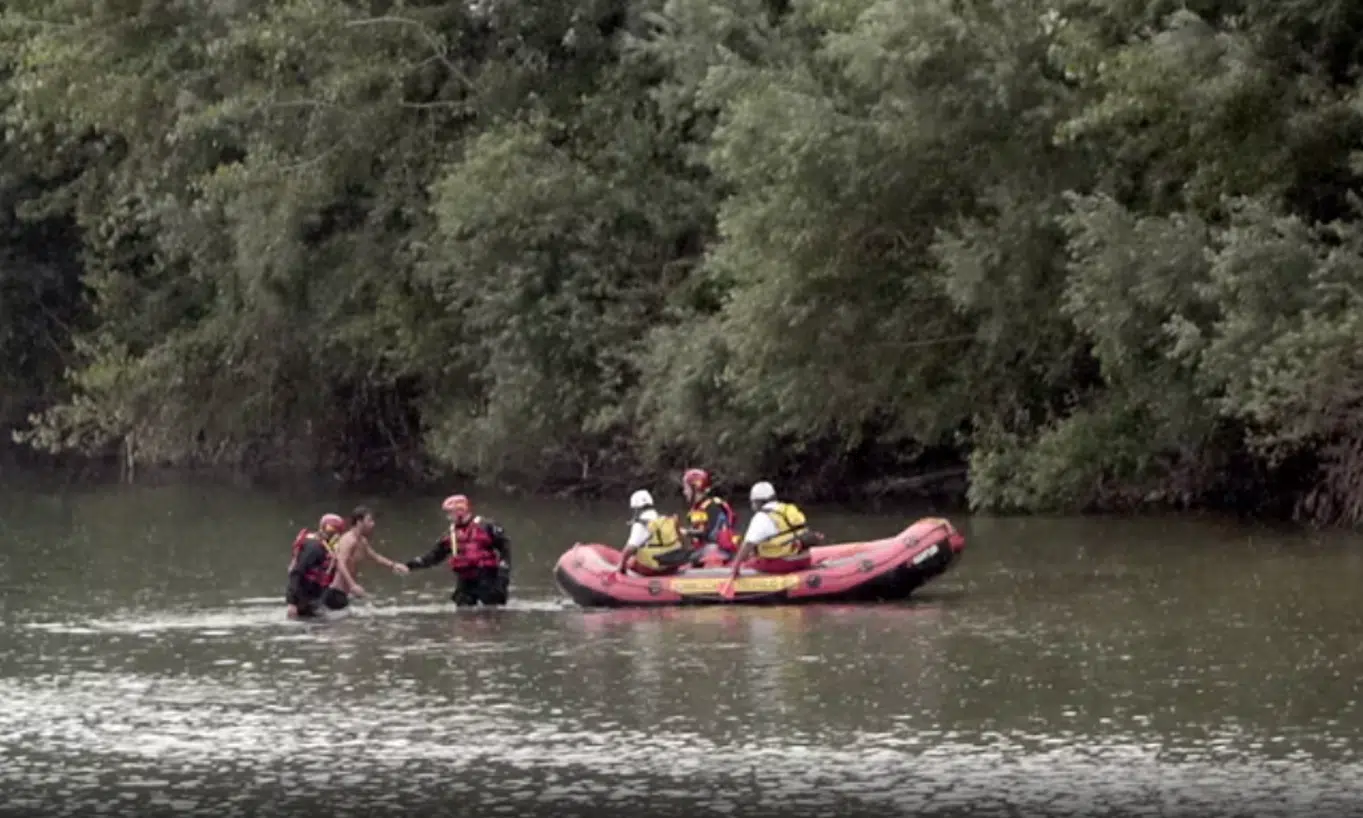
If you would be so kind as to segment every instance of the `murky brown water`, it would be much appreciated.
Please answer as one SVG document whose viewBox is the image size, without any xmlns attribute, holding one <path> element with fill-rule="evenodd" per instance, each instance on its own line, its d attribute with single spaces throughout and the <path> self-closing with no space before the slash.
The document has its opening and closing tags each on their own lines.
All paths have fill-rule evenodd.
<svg viewBox="0 0 1363 818">
<path fill-rule="evenodd" d="M 574 539 L 622 539 L 621 508 L 487 500 L 483 509 L 507 525 L 518 549 L 513 604 L 504 611 L 453 611 L 441 568 L 400 579 L 366 567 L 362 580 L 376 597 L 336 622 L 300 626 L 282 618 L 282 577 L 292 534 L 328 507 L 256 494 L 184 487 L 53 494 L 7 491 L 0 498 L 0 813 L 7 815 L 653 815 L 1347 815 L 1363 800 L 1363 727 L 1358 680 L 1363 670 L 1363 541 L 1187 521 L 955 520 L 970 537 L 965 560 L 908 606 L 587 612 L 563 603 L 551 580 L 552 561 Z M 411 557 L 439 535 L 438 497 L 376 501 L 382 552 Z M 884 535 L 917 516 L 817 512 L 819 525 L 837 539 Z"/>
</svg>

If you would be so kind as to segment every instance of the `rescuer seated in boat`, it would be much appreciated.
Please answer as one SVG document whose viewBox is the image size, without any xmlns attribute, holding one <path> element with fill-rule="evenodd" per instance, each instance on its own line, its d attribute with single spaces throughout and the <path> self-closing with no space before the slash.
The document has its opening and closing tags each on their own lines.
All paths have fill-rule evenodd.
<svg viewBox="0 0 1363 818">
<path fill-rule="evenodd" d="M 708 555 L 717 554 L 726 563 L 732 559 L 738 547 L 738 538 L 736 532 L 737 518 L 729 504 L 722 499 L 714 495 L 711 475 L 703 469 L 692 468 L 685 471 L 682 477 L 683 495 L 689 505 L 688 526 L 693 532 L 694 560 L 697 565 Z"/>
<path fill-rule="evenodd" d="M 290 619 L 311 618 L 319 614 L 323 598 L 334 577 L 335 569 L 334 545 L 346 528 L 345 521 L 337 515 L 327 514 L 322 519 L 317 532 L 303 531 L 296 537 L 293 548 L 293 556 L 289 568 L 286 595 L 287 615 Z"/>
<path fill-rule="evenodd" d="M 630 533 L 617 568 L 617 574 L 623 574 L 630 569 L 644 576 L 659 576 L 673 573 L 693 561 L 694 547 L 686 529 L 680 526 L 677 515 L 662 516 L 655 510 L 653 498 L 648 491 L 640 490 L 633 493 L 630 498 L 631 518 Z"/>
<path fill-rule="evenodd" d="M 782 574 L 805 569 L 811 565 L 811 548 L 822 541 L 822 536 L 809 529 L 804 513 L 795 504 L 779 502 L 771 482 L 762 481 L 755 484 L 750 491 L 750 501 L 754 515 L 745 534 L 734 564 L 732 576 L 736 578 L 744 561 L 753 556 L 747 566 L 764 573 Z"/>
<path fill-rule="evenodd" d="M 493 521 L 473 514 L 470 500 L 465 495 L 453 495 L 443 501 L 442 508 L 450 523 L 449 530 L 428 553 L 404 563 L 409 570 L 417 570 L 431 567 L 446 559 L 457 581 L 451 599 L 456 605 L 464 606 L 480 604 L 492 606 L 505 605 L 509 598 L 509 585 L 511 570 L 511 551 L 509 539 L 502 527 Z"/>
</svg>

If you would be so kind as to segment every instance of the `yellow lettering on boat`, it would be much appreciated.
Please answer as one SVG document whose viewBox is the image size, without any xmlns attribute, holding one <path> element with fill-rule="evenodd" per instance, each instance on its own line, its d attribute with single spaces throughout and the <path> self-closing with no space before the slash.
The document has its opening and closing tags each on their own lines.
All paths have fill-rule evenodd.
<svg viewBox="0 0 1363 818">
<path fill-rule="evenodd" d="M 738 578 L 734 583 L 734 592 L 739 593 L 762 593 L 777 592 L 797 587 L 799 583 L 799 577 L 795 575 L 772 575 L 768 576 Z M 673 591 L 682 594 L 718 594 L 726 581 L 726 578 L 679 578 L 671 580 L 670 586 Z"/>
</svg>

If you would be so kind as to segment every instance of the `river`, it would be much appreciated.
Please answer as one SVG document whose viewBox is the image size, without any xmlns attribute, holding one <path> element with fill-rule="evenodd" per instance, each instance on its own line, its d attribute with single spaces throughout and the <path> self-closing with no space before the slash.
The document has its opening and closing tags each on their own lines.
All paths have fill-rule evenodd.
<svg viewBox="0 0 1363 818">
<path fill-rule="evenodd" d="M 374 597 L 338 620 L 319 625 L 286 622 L 280 597 L 289 543 L 298 528 L 357 499 L 184 486 L 0 491 L 0 810 L 5 815 L 531 815 L 561 816 L 1008 815 L 1346 815 L 1363 793 L 1363 723 L 1358 682 L 1363 669 L 1363 541 L 1346 534 L 1322 535 L 1196 519 L 953 519 L 969 538 L 964 560 L 905 605 L 585 612 L 566 603 L 552 583 L 552 562 L 573 539 L 621 540 L 625 506 L 481 497 L 479 510 L 505 523 L 517 547 L 512 605 L 501 611 L 453 611 L 448 577 L 440 568 L 397 578 L 367 565 L 361 578 Z M 391 557 L 423 551 L 440 533 L 439 497 L 376 497 L 377 547 Z M 930 509 L 875 514 L 814 508 L 811 515 L 832 540 L 883 536 Z"/>
</svg>

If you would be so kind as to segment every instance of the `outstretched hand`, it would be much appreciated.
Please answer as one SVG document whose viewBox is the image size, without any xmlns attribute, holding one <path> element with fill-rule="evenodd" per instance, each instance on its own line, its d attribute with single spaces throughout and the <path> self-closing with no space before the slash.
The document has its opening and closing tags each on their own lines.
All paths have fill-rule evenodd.
<svg viewBox="0 0 1363 818">
<path fill-rule="evenodd" d="M 393 573 L 400 576 L 406 575 L 410 573 L 410 569 L 404 563 L 394 563 L 392 567 Z"/>
</svg>

